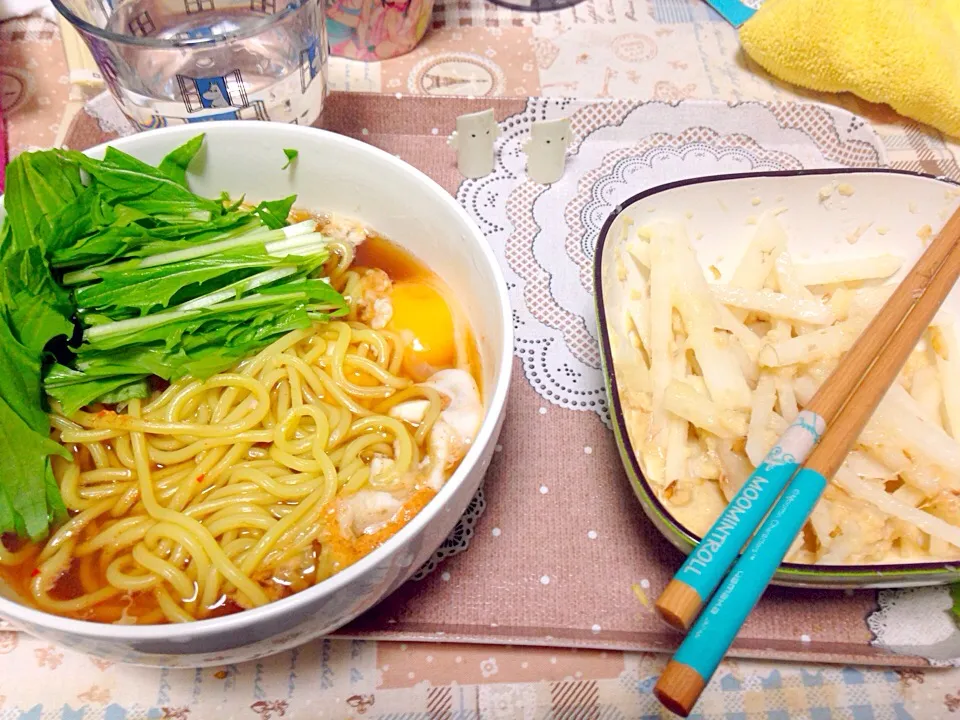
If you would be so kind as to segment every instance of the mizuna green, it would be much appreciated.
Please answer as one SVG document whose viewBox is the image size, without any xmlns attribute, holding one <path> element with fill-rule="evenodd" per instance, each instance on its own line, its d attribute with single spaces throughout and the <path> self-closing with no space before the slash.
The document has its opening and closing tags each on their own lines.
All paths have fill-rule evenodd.
<svg viewBox="0 0 960 720">
<path fill-rule="evenodd" d="M 296 196 L 249 206 L 224 194 L 215 200 L 198 196 L 187 187 L 187 168 L 203 147 L 202 134 L 172 151 L 156 168 L 111 147 L 100 161 L 70 150 L 51 150 L 20 154 L 8 167 L 4 222 L 0 234 L 0 486 L 0 532 L 39 539 L 67 516 L 50 463 L 54 454 L 70 460 L 70 453 L 51 438 L 46 396 L 53 398 L 67 416 L 94 402 L 113 404 L 148 395 L 152 376 L 171 381 L 186 375 L 204 378 L 228 368 L 289 331 L 346 314 L 346 302 L 320 275 L 329 254 L 327 240 L 310 221 L 289 226 L 287 218 Z"/>
</svg>

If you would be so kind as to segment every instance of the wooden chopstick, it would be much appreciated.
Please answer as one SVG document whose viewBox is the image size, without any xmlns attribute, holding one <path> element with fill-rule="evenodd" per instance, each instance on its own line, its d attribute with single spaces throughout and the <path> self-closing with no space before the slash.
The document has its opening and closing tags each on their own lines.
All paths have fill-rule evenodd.
<svg viewBox="0 0 960 720">
<path fill-rule="evenodd" d="M 823 437 L 788 486 L 666 668 L 653 690 L 664 705 L 682 716 L 687 716 L 747 617 L 764 591 L 820 497 L 829 480 L 839 468 L 871 416 L 893 382 L 960 275 L 960 226 L 951 221 L 960 218 L 960 208 L 940 233 L 942 237 L 950 230 L 952 245 L 945 260 L 921 290 L 910 311 L 890 336 L 879 354 L 848 398 L 843 403 Z"/>
<path fill-rule="evenodd" d="M 656 602 L 657 611 L 669 624 L 684 631 L 689 629 L 738 556 L 739 552 L 848 398 L 855 390 L 866 372 L 916 302 L 920 294 L 943 263 L 960 235 L 960 207 L 958 207 L 935 238 L 823 385 L 739 490 L 667 586 Z"/>
</svg>

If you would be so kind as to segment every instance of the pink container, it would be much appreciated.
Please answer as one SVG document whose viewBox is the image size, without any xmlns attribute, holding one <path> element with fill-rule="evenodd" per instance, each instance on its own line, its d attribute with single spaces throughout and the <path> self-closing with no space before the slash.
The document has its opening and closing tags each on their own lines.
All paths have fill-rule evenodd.
<svg viewBox="0 0 960 720">
<path fill-rule="evenodd" d="M 6 131 L 2 111 L 0 109 L 0 193 L 2 193 L 4 189 L 5 171 L 8 159 L 7 154 L 7 148 Z"/>
<path fill-rule="evenodd" d="M 407 53 L 419 43 L 429 26 L 433 8 L 434 0 L 327 0 L 327 30 L 332 54 L 353 59 L 372 61 L 382 60 Z"/>
</svg>

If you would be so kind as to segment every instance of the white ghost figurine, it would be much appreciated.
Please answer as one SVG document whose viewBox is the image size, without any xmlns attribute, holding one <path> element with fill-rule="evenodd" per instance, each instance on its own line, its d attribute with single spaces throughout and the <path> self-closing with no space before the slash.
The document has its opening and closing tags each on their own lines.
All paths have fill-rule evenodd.
<svg viewBox="0 0 960 720">
<path fill-rule="evenodd" d="M 566 151 L 571 142 L 572 134 L 569 118 L 563 118 L 554 120 L 536 121 L 532 123 L 530 137 L 525 143 L 523 149 L 527 156 L 527 175 L 532 181 L 543 184 L 551 184 L 558 181 L 562 176 L 565 169 Z"/>
<path fill-rule="evenodd" d="M 461 174 L 467 178 L 479 178 L 490 174 L 494 168 L 494 142 L 501 132 L 492 109 L 459 116 L 456 121 L 456 130 L 448 139 L 448 145 L 457 151 L 458 167 Z"/>
</svg>

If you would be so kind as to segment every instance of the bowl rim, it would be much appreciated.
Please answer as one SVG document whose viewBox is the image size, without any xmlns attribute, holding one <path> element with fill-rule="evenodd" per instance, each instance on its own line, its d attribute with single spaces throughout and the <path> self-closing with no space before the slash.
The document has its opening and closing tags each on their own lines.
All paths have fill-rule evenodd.
<svg viewBox="0 0 960 720">
<path fill-rule="evenodd" d="M 52 0 L 54 7 L 62 17 L 81 33 L 94 36 L 99 39 L 123 46 L 173 50 L 187 48 L 192 50 L 209 48 L 223 43 L 247 38 L 269 29 L 306 6 L 311 4 L 312 0 L 292 0 L 281 10 L 263 17 L 262 21 L 243 29 L 201 38 L 164 39 L 147 36 L 137 36 L 118 33 L 95 25 L 80 17 L 62 0 Z"/>
<path fill-rule="evenodd" d="M 205 636 L 232 632 L 276 618 L 296 609 L 308 606 L 354 582 L 398 551 L 444 511 L 449 501 L 477 468 L 481 456 L 491 444 L 505 411 L 513 364 L 513 328 L 511 307 L 505 279 L 495 254 L 479 227 L 451 194 L 423 172 L 390 153 L 353 138 L 317 128 L 279 123 L 233 120 L 212 123 L 201 129 L 186 125 L 150 130 L 106 142 L 84 150 L 84 154 L 103 153 L 109 145 L 126 152 L 136 149 L 139 138 L 193 136 L 202 132 L 205 136 L 251 132 L 264 135 L 260 142 L 274 142 L 268 138 L 275 134 L 278 152 L 290 138 L 316 138 L 323 142 L 339 143 L 356 152 L 364 153 L 408 175 L 411 184 L 417 184 L 430 193 L 460 221 L 465 231 L 462 240 L 470 238 L 494 280 L 503 342 L 499 357 L 489 358 L 499 366 L 481 427 L 463 460 L 437 494 L 402 528 L 373 551 L 324 581 L 290 596 L 230 615 L 187 622 L 146 625 L 117 625 L 63 617 L 0 596 L 0 614 L 15 623 L 19 622 L 89 639 L 128 643 L 153 641 L 186 642 Z M 339 627 L 353 619 L 349 617 Z"/>
<path fill-rule="evenodd" d="M 594 256 L 594 294 L 602 363 L 611 409 L 611 418 L 622 461 L 640 502 L 660 519 L 653 523 L 669 541 L 677 540 L 691 551 L 702 539 L 677 520 L 656 495 L 643 472 L 631 442 L 625 420 L 612 356 L 603 289 L 603 256 L 607 238 L 613 225 L 623 212 L 639 201 L 661 193 L 692 185 L 763 178 L 783 178 L 807 176 L 874 174 L 906 176 L 960 187 L 960 182 L 948 177 L 897 168 L 857 168 L 841 167 L 775 171 L 761 171 L 692 177 L 669 182 L 646 189 L 620 202 L 608 216 L 600 231 Z M 942 575 L 955 576 L 960 570 L 960 561 L 911 563 L 840 565 L 835 566 L 804 563 L 781 563 L 777 571 L 777 576 L 799 580 L 805 578 L 818 581 L 870 578 L 878 580 L 889 576 Z M 669 530 L 673 537 L 666 536 Z"/>
</svg>

